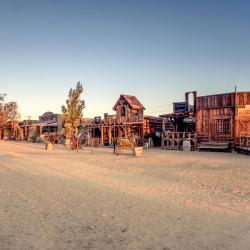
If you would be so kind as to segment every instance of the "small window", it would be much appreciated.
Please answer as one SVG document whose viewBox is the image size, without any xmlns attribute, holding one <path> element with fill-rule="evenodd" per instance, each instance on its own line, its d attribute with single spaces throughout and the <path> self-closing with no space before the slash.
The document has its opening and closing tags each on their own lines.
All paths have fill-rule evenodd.
<svg viewBox="0 0 250 250">
<path fill-rule="evenodd" d="M 215 120 L 215 128 L 216 134 L 230 134 L 230 119 L 217 119 L 219 120 Z"/>
<path fill-rule="evenodd" d="M 125 113 L 125 108 L 124 105 L 121 109 L 121 116 L 124 117 L 125 117 L 125 115 L 126 111 Z"/>
<path fill-rule="evenodd" d="M 250 105 L 250 93 L 248 93 L 247 96 L 247 101 L 246 105 Z"/>
</svg>

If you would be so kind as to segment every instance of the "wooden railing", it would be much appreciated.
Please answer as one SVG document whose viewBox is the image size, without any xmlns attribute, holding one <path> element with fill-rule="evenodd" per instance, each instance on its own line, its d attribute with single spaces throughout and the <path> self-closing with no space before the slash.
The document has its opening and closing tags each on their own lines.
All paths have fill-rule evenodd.
<svg viewBox="0 0 250 250">
<path fill-rule="evenodd" d="M 121 117 L 116 120 L 118 124 L 119 123 L 134 123 L 132 122 L 136 123 L 139 122 L 143 122 L 143 117 L 139 116 L 131 116 L 127 117 Z"/>
<path fill-rule="evenodd" d="M 162 147 L 163 149 L 178 150 L 182 150 L 183 148 L 183 142 L 186 141 L 190 141 L 191 146 L 191 150 L 196 150 L 197 146 L 197 142 L 196 133 L 186 132 L 168 132 L 164 134 L 162 134 Z"/>
</svg>

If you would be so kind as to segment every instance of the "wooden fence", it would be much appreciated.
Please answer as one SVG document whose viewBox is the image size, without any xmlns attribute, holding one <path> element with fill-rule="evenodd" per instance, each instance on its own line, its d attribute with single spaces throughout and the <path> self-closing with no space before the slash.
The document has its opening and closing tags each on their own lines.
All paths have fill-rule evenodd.
<svg viewBox="0 0 250 250">
<path fill-rule="evenodd" d="M 196 133 L 186 132 L 166 132 L 166 133 L 162 135 L 162 147 L 163 149 L 172 150 L 182 150 L 183 148 L 183 142 L 185 141 L 189 141 L 191 146 L 191 150 L 196 150 L 197 146 L 197 142 Z"/>
</svg>

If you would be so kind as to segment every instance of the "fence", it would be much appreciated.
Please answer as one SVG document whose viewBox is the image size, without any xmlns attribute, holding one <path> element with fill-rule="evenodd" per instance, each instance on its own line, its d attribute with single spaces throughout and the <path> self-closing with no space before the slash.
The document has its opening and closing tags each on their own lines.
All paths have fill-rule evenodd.
<svg viewBox="0 0 250 250">
<path fill-rule="evenodd" d="M 186 132 L 168 132 L 162 135 L 162 147 L 163 149 L 172 150 L 182 150 L 183 148 L 183 142 L 185 141 L 189 141 L 191 146 L 191 150 L 196 150 L 197 146 L 197 142 L 196 133 Z"/>
</svg>

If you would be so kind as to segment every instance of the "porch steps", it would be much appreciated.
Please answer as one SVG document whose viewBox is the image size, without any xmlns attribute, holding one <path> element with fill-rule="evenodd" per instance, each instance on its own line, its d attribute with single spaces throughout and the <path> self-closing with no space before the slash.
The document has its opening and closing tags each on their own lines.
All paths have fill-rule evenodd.
<svg viewBox="0 0 250 250">
<path fill-rule="evenodd" d="M 229 143 L 219 142 L 203 142 L 198 146 L 198 150 L 202 150 L 215 151 L 231 151 L 230 145 Z"/>
</svg>

